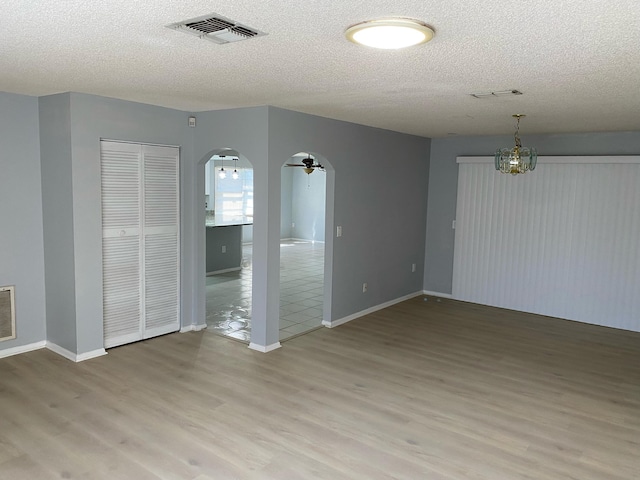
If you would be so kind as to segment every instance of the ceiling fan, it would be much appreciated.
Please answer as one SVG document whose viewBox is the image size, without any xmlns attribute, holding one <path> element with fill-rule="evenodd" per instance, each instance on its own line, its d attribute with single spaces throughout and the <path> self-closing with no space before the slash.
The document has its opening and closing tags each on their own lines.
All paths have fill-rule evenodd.
<svg viewBox="0 0 640 480">
<path fill-rule="evenodd" d="M 324 170 L 324 166 L 320 164 L 315 162 L 315 161 L 309 154 L 306 158 L 301 159 L 302 163 L 298 164 L 286 164 L 286 166 L 291 167 L 304 167 L 305 173 L 310 174 L 317 168 L 322 171 Z"/>
</svg>

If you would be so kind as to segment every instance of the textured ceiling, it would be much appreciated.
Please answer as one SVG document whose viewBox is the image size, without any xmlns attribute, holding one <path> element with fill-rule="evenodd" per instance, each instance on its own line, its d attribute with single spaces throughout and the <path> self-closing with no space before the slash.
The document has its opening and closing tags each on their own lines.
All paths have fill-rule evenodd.
<svg viewBox="0 0 640 480">
<path fill-rule="evenodd" d="M 630 130 L 640 130 L 640 6 L 637 0 L 506 0 L 483 1 L 453 0 L 266 1 L 86 0 L 3 0 L 0 5 L 0 90 L 37 96 L 70 91 L 90 93 L 190 111 L 268 105 L 429 137 L 453 134 L 502 134 L 513 132 L 513 113 L 528 114 L 521 124 L 522 134 Z M 437 32 L 431 43 L 399 51 L 374 50 L 348 43 L 342 32 L 351 24 L 384 16 L 403 16 L 423 20 Z M 169 29 L 165 25 L 214 12 L 269 34 L 263 37 L 221 46 Z M 514 89 L 524 92 L 521 96 L 475 99 L 469 93 Z"/>
</svg>

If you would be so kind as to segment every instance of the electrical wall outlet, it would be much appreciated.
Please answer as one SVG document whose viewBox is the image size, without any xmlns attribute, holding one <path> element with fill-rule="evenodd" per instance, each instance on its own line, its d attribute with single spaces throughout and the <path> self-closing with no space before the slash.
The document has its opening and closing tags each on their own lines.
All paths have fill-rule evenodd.
<svg viewBox="0 0 640 480">
<path fill-rule="evenodd" d="M 416 265 L 414 262 L 411 267 L 411 271 L 412 273 L 416 272 Z"/>
<path fill-rule="evenodd" d="M 221 248 L 221 252 L 224 253 L 226 253 L 226 246 L 223 245 Z"/>
<path fill-rule="evenodd" d="M 363 283 L 362 288 L 362 292 L 365 293 L 366 293 L 368 289 L 368 285 L 367 283 Z"/>
<path fill-rule="evenodd" d="M 342 235 L 342 226 L 337 226 L 336 229 L 336 235 L 337 237 L 341 237 Z"/>
</svg>

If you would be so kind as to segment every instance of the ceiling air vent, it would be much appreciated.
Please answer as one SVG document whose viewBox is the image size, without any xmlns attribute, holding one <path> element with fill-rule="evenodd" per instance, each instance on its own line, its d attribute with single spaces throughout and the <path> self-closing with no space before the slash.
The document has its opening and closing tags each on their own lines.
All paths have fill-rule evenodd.
<svg viewBox="0 0 640 480">
<path fill-rule="evenodd" d="M 246 40 L 255 37 L 267 35 L 266 33 L 254 29 L 217 14 L 212 14 L 199 17 L 168 25 L 166 27 L 193 35 L 198 36 L 199 38 L 208 40 L 218 44 L 222 44 Z"/>
</svg>

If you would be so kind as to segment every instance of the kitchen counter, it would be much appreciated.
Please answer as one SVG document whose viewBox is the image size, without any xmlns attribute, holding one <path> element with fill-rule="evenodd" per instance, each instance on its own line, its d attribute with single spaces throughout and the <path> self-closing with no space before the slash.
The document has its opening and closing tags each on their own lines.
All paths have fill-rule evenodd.
<svg viewBox="0 0 640 480">
<path fill-rule="evenodd" d="M 234 226 L 253 225 L 253 217 L 243 216 L 236 216 L 216 215 L 214 216 L 207 216 L 205 223 L 206 227 L 221 227 Z"/>
<path fill-rule="evenodd" d="M 206 217 L 206 269 L 207 275 L 211 275 L 215 274 L 240 270 L 242 262 L 242 230 L 244 225 L 252 225 L 252 217 L 233 217 L 220 215 Z"/>
</svg>

